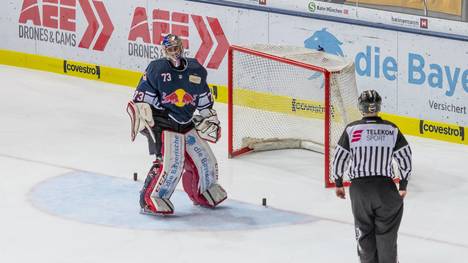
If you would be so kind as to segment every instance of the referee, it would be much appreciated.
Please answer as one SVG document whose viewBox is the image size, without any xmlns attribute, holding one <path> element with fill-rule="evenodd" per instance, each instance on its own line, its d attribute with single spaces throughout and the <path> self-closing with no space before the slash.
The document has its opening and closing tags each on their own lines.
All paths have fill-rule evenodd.
<svg viewBox="0 0 468 263">
<path fill-rule="evenodd" d="M 358 99 L 359 109 L 363 116 L 361 120 L 348 124 L 339 141 L 334 153 L 333 166 L 333 175 L 336 186 L 336 195 L 340 198 L 345 199 L 345 190 L 343 186 L 343 176 L 346 172 L 352 182 L 349 190 L 355 223 L 358 255 L 361 263 L 398 263 L 397 252 L 397 235 L 403 212 L 403 199 L 406 194 L 406 189 L 411 171 L 411 150 L 405 138 L 396 125 L 378 117 L 382 100 L 379 94 L 374 90 L 368 90 L 361 93 Z M 394 175 L 392 159 L 396 159 L 401 177 L 398 191 L 393 181 Z"/>
</svg>

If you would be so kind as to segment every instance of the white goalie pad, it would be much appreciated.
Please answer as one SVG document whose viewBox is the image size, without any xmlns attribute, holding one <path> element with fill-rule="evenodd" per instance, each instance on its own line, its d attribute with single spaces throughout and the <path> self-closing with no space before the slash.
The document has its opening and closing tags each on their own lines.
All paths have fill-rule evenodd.
<svg viewBox="0 0 468 263">
<path fill-rule="evenodd" d="M 218 204 L 225 200 L 227 198 L 227 194 L 225 190 L 218 184 L 213 184 L 211 187 L 204 192 L 202 193 L 205 198 L 209 203 L 212 207 L 214 207 Z"/>
<path fill-rule="evenodd" d="M 127 107 L 127 112 L 130 118 L 131 122 L 131 141 L 134 141 L 138 133 L 146 128 L 154 142 L 155 140 L 154 134 L 151 129 L 154 125 L 154 120 L 152 115 L 152 111 L 150 105 L 146 103 L 136 103 L 132 101 L 129 101 Z"/>
<path fill-rule="evenodd" d="M 220 139 L 221 135 L 221 130 L 220 123 L 217 116 L 216 111 L 212 109 L 205 109 L 200 111 L 200 115 L 195 115 L 193 119 L 194 124 L 199 136 L 203 139 L 210 142 L 215 143 Z"/>
<path fill-rule="evenodd" d="M 172 203 L 169 199 L 166 199 L 156 198 L 152 196 L 151 198 L 156 209 L 156 213 L 165 214 L 172 214 L 174 211 L 174 207 Z"/>
<path fill-rule="evenodd" d="M 197 170 L 199 177 L 198 188 L 202 194 L 213 185 L 217 183 L 218 175 L 218 166 L 217 161 L 207 142 L 200 137 L 195 130 L 192 129 L 185 135 L 186 139 L 186 151 L 192 160 Z"/>
<path fill-rule="evenodd" d="M 163 166 L 161 174 L 151 194 L 151 197 L 155 203 L 159 199 L 168 200 L 173 193 L 181 177 L 184 168 L 185 156 L 185 138 L 184 134 L 168 131 L 163 132 L 164 143 L 163 162 Z"/>
</svg>

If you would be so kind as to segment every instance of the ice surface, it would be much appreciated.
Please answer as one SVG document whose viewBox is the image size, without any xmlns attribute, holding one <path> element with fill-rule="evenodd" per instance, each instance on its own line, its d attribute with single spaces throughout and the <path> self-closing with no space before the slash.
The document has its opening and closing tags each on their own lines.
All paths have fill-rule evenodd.
<svg viewBox="0 0 468 263">
<path fill-rule="evenodd" d="M 321 219 L 308 215 L 280 210 L 266 206 L 260 206 L 256 204 L 250 204 L 228 199 L 220 206 L 215 209 L 206 208 L 194 205 L 183 191 L 175 191 L 170 200 L 178 206 L 175 214 L 170 216 L 144 216 L 139 213 L 138 194 L 144 182 L 134 182 L 125 178 L 121 178 L 79 171 L 75 171 L 46 180 L 35 186 L 31 192 L 29 199 L 39 209 L 55 215 L 69 219 L 86 223 L 123 228 L 147 230 L 192 231 L 196 230 L 205 231 L 220 231 L 258 229 L 262 228 L 296 224 L 303 224 L 313 222 Z"/>
</svg>

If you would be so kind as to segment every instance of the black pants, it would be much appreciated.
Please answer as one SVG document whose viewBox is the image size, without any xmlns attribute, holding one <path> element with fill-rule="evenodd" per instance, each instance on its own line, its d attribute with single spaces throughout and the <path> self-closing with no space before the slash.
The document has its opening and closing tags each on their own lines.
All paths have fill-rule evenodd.
<svg viewBox="0 0 468 263">
<path fill-rule="evenodd" d="M 397 255 L 397 236 L 403 212 L 403 200 L 399 194 L 395 184 L 390 178 L 380 177 L 373 177 L 369 178 L 362 178 L 353 180 L 350 189 L 350 195 L 355 223 L 356 237 L 358 244 L 358 254 L 362 263 L 394 263 L 398 262 Z"/>
</svg>

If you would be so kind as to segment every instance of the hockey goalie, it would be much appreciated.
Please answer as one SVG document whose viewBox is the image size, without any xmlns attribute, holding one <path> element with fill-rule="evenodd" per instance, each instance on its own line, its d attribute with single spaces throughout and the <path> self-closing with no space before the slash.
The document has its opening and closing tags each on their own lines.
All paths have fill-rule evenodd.
<svg viewBox="0 0 468 263">
<path fill-rule="evenodd" d="M 218 166 L 217 161 L 207 142 L 215 143 L 219 140 L 221 132 L 220 124 L 216 112 L 213 108 L 213 99 L 206 81 L 207 71 L 196 59 L 184 57 L 184 51 L 182 40 L 176 35 L 170 34 L 164 37 L 162 45 L 165 57 L 151 62 L 148 66 L 136 89 L 133 99 L 127 104 L 127 111 L 131 120 L 131 136 L 132 142 L 139 133 L 147 137 L 150 154 L 155 155 L 155 160 L 147 176 L 140 194 L 140 200 L 141 212 L 147 214 L 174 214 L 174 206 L 170 199 L 180 179 L 182 178 L 183 188 L 195 205 L 214 208 L 228 197 L 226 192 L 218 183 Z M 194 115 L 198 109 L 199 115 Z"/>
</svg>

